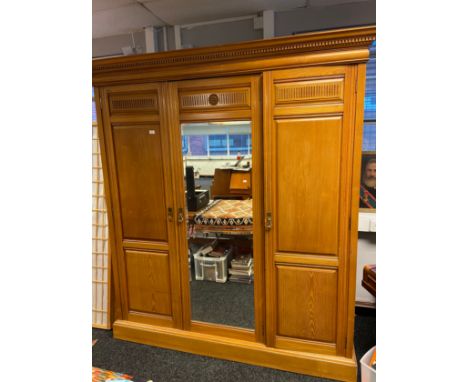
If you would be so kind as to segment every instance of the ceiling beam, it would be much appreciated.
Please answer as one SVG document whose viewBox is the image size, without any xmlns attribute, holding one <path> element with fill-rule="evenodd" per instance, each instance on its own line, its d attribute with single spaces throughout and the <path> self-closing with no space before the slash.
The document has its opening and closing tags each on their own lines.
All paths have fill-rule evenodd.
<svg viewBox="0 0 468 382">
<path fill-rule="evenodd" d="M 151 9 L 146 6 L 142 0 L 136 0 L 137 3 L 148 12 L 156 18 L 161 21 L 161 23 L 165 25 L 169 25 L 169 23 L 168 23 L 164 20 L 158 15 L 151 11 Z"/>
</svg>

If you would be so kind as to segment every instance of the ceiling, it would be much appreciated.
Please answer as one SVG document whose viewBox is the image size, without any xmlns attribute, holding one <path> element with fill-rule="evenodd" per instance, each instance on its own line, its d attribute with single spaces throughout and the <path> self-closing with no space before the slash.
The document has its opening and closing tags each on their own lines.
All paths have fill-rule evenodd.
<svg viewBox="0 0 468 382">
<path fill-rule="evenodd" d="M 357 2 L 361 0 L 93 0 L 93 38 L 98 38 L 140 31 L 147 26 L 181 25 L 256 14 L 264 10 L 273 10 L 278 11 L 334 5 L 353 2 Z"/>
</svg>

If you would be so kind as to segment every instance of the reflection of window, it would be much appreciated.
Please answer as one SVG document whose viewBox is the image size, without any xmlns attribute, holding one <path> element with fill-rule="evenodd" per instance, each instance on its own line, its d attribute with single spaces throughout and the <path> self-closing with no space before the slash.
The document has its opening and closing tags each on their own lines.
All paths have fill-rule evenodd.
<svg viewBox="0 0 468 382">
<path fill-rule="evenodd" d="M 251 144 L 250 135 L 245 134 L 243 135 L 231 135 L 229 136 L 229 140 L 230 154 L 233 155 L 237 155 L 237 153 L 244 154 L 249 154 L 251 151 Z"/>
<path fill-rule="evenodd" d="M 375 151 L 376 149 L 376 122 L 374 121 L 372 122 L 365 122 L 364 127 L 363 139 L 362 150 L 365 151 Z"/>
<path fill-rule="evenodd" d="M 209 154 L 212 155 L 227 155 L 228 151 L 227 144 L 227 136 L 225 135 L 209 135 Z"/>
<path fill-rule="evenodd" d="M 182 135 L 182 151 L 183 155 L 206 156 L 237 156 L 239 153 L 245 155 L 251 154 L 252 149 L 251 144 L 251 134 L 209 134 L 205 135 Z"/>
<path fill-rule="evenodd" d="M 94 97 L 94 88 L 92 88 L 92 121 L 95 122 L 97 121 L 96 112 L 96 107 Z"/>
<path fill-rule="evenodd" d="M 181 127 L 182 137 L 182 154 L 185 156 L 194 156 L 196 157 L 205 156 L 209 159 L 217 160 L 225 158 L 232 159 L 239 155 L 251 155 L 252 150 L 251 131 L 250 121 L 229 121 L 227 122 L 212 122 L 190 123 L 183 123 Z"/>
<path fill-rule="evenodd" d="M 375 40 L 370 47 L 370 56 L 367 64 L 366 77 L 366 87 L 364 103 L 364 125 L 362 149 L 363 150 L 362 163 L 361 183 L 360 188 L 360 207 L 368 209 L 376 209 L 376 45 Z"/>
<path fill-rule="evenodd" d="M 193 155 L 199 155 L 203 156 L 208 154 L 207 149 L 207 136 L 201 135 L 192 135 L 194 136 L 189 136 L 189 140 L 190 154 Z"/>
<path fill-rule="evenodd" d="M 186 155 L 188 152 L 188 138 L 187 136 L 183 136 L 182 139 L 182 151 L 183 155 Z"/>
<path fill-rule="evenodd" d="M 364 129 L 363 144 L 362 151 L 376 151 L 376 42 L 374 41 L 370 47 L 370 55 L 366 71 L 366 87 L 364 105 Z"/>
</svg>

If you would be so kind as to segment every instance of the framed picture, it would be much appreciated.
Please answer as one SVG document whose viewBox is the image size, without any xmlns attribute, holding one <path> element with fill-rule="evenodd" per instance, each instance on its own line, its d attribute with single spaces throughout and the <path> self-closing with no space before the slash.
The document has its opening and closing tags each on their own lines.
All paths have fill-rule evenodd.
<svg viewBox="0 0 468 382">
<path fill-rule="evenodd" d="M 371 211 L 375 211 L 376 207 L 376 151 L 370 152 L 362 152 L 361 173 L 360 196 L 360 209 L 364 210 L 367 212 Z"/>
</svg>

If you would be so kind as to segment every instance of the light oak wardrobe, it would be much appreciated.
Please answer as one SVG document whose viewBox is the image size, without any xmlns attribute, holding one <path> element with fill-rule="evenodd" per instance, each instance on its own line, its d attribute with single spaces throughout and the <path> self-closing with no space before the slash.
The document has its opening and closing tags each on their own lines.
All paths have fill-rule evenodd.
<svg viewBox="0 0 468 382">
<path fill-rule="evenodd" d="M 97 108 L 110 227 L 113 280 L 113 331 L 116 338 L 183 351 L 344 381 L 355 381 L 357 369 L 353 343 L 358 211 L 365 72 L 369 44 L 375 39 L 375 26 L 321 32 L 229 45 L 98 60 L 93 60 L 93 83 Z M 185 123 L 223 123 L 246 120 L 251 128 L 253 245 L 255 281 L 253 285 L 255 325 L 252 329 L 192 320 L 190 279 L 187 252 L 187 219 L 183 167 L 181 125 Z"/>
</svg>

